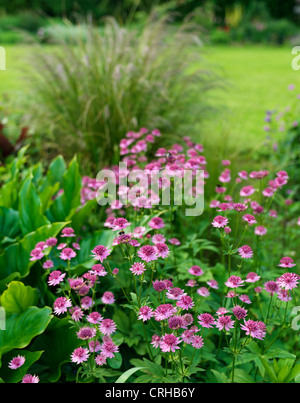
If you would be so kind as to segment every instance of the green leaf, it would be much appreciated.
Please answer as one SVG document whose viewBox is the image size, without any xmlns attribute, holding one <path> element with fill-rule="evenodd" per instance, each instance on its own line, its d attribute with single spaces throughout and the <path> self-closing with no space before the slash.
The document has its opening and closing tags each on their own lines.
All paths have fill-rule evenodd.
<svg viewBox="0 0 300 403">
<path fill-rule="evenodd" d="M 30 286 L 25 286 L 22 282 L 14 281 L 8 285 L 8 289 L 4 291 L 0 298 L 0 304 L 5 310 L 7 317 L 11 314 L 24 312 L 28 307 L 36 305 L 38 301 L 38 291 Z"/>
<path fill-rule="evenodd" d="M 125 383 L 130 377 L 131 376 L 136 372 L 140 370 L 144 369 L 144 367 L 136 367 L 132 368 L 123 373 L 115 382 L 116 383 Z"/>
<path fill-rule="evenodd" d="M 122 365 L 122 355 L 120 353 L 116 353 L 114 358 L 109 358 L 107 359 L 107 363 L 111 368 L 115 369 L 119 369 Z"/>
<path fill-rule="evenodd" d="M 63 193 L 57 197 L 46 213 L 51 222 L 69 220 L 79 207 L 81 203 L 81 199 L 80 192 L 82 185 L 81 176 L 79 172 L 79 168 L 78 163 L 75 156 L 69 165 L 68 169 L 63 176 L 63 183 L 62 185 Z"/>
<path fill-rule="evenodd" d="M 235 369 L 234 378 L 234 382 L 237 383 L 255 383 L 255 381 L 245 370 L 238 368 Z M 230 375 L 230 378 L 232 378 L 232 372 Z"/>
<path fill-rule="evenodd" d="M 19 212 L 10 208 L 10 209 L 2 206 L 1 208 L 0 206 L 0 235 L 4 237 L 15 238 L 18 234 L 20 231 Z"/>
<path fill-rule="evenodd" d="M 223 373 L 216 370 L 212 370 L 214 369 L 211 370 L 215 377 L 217 381 L 217 383 L 229 383 L 231 382 L 229 378 Z"/>
<path fill-rule="evenodd" d="M 14 349 L 21 349 L 26 347 L 34 337 L 44 332 L 51 319 L 51 308 L 47 307 L 44 308 L 30 307 L 27 310 L 19 314 L 11 314 L 6 320 L 6 330 L 0 330 L 0 358 L 4 354 Z"/>
<path fill-rule="evenodd" d="M 49 220 L 43 215 L 41 211 L 42 205 L 38 195 L 35 187 L 32 182 L 32 178 L 28 177 L 23 184 L 19 193 L 19 205 L 20 223 L 22 234 L 25 235 L 37 229 L 38 228 L 49 224 Z"/>
<path fill-rule="evenodd" d="M 0 370 L 0 375 L 3 379 L 5 383 L 19 383 L 25 375 L 29 372 L 29 368 L 37 361 L 38 361 L 43 353 L 43 351 L 33 351 L 35 352 L 24 350 L 13 350 L 6 354 L 2 358 L 2 366 Z M 12 358 L 13 358 L 19 355 L 25 357 L 25 363 L 19 368 L 15 370 L 8 368 L 8 365 Z"/>
</svg>

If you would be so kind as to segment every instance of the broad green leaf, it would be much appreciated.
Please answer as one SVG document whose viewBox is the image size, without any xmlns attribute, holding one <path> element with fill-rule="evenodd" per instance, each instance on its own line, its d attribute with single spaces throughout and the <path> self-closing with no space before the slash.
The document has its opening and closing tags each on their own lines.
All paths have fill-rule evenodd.
<svg viewBox="0 0 300 403">
<path fill-rule="evenodd" d="M 0 236 L 12 238 L 12 239 L 16 237 L 20 231 L 20 223 L 19 212 L 16 210 L 11 209 L 1 206 L 0 209 Z"/>
<path fill-rule="evenodd" d="M 49 220 L 43 215 L 41 209 L 42 205 L 40 199 L 38 195 L 35 187 L 32 182 L 32 178 L 28 177 L 23 184 L 19 194 L 19 204 L 20 224 L 23 235 L 25 235 L 45 225 L 49 224 Z"/>
<path fill-rule="evenodd" d="M 51 222 L 69 220 L 79 207 L 81 203 L 81 197 L 80 192 L 82 185 L 81 176 L 79 172 L 79 168 L 78 163 L 75 157 L 74 157 L 69 166 L 68 169 L 63 176 L 63 183 L 62 185 L 63 193 L 57 197 L 46 213 Z"/>
<path fill-rule="evenodd" d="M 6 354 L 2 358 L 2 366 L 0 370 L 0 375 L 3 379 L 5 383 L 19 383 L 25 375 L 29 372 L 29 368 L 37 361 L 38 361 L 43 353 L 43 351 L 39 351 L 17 350 L 13 350 Z M 10 360 L 19 355 L 23 356 L 25 359 L 25 363 L 19 368 L 15 370 L 8 368 Z"/>
<path fill-rule="evenodd" d="M 107 363 L 111 368 L 115 369 L 119 369 L 122 365 L 122 355 L 120 353 L 116 353 L 114 358 L 109 358 L 107 359 Z"/>
<path fill-rule="evenodd" d="M 11 314 L 6 320 L 6 330 L 0 330 L 0 358 L 4 354 L 14 349 L 21 349 L 26 347 L 34 337 L 44 332 L 51 319 L 51 308 L 47 307 L 42 308 L 30 307 L 27 310 L 19 314 Z"/>
<path fill-rule="evenodd" d="M 36 305 L 38 300 L 38 291 L 30 286 L 25 286 L 22 282 L 14 281 L 8 284 L 8 288 L 4 291 L 0 298 L 0 304 L 5 310 L 7 316 L 11 314 L 20 313 L 26 310 L 28 307 Z"/>
<path fill-rule="evenodd" d="M 216 370 L 212 370 L 214 369 L 211 370 L 215 377 L 217 381 L 217 383 L 229 383 L 231 382 L 229 378 L 223 373 Z"/>
<path fill-rule="evenodd" d="M 132 368 L 123 373 L 115 382 L 116 383 L 125 383 L 130 377 L 132 375 L 136 372 L 140 370 L 145 369 L 145 367 L 136 367 Z"/>
<path fill-rule="evenodd" d="M 237 383 L 255 383 L 255 381 L 245 370 L 238 368 L 235 369 L 234 378 L 234 382 Z M 230 375 L 230 378 L 232 378 L 232 372 Z"/>
</svg>

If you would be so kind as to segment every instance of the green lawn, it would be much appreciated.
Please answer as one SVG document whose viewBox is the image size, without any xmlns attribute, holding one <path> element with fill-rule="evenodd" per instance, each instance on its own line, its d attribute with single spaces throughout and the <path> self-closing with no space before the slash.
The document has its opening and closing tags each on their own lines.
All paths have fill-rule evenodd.
<svg viewBox="0 0 300 403">
<path fill-rule="evenodd" d="M 241 146 L 246 143 L 248 145 L 259 146 L 266 136 L 263 130 L 265 111 L 269 109 L 283 109 L 290 104 L 292 100 L 300 90 L 300 71 L 294 71 L 291 66 L 292 56 L 291 49 L 287 47 L 233 46 L 220 46 L 207 48 L 206 59 L 223 74 L 228 85 L 225 91 L 216 90 L 213 94 L 216 104 L 225 106 L 225 110 L 204 126 L 207 136 L 218 133 L 220 137 Z M 28 45 L 16 45 L 14 46 L 5 46 L 6 52 L 6 71 L 0 71 L 0 94 L 7 93 L 15 95 L 20 91 L 25 92 L 28 85 L 23 76 L 23 72 L 30 67 L 27 57 L 32 48 Z M 292 93 L 286 89 L 290 83 L 296 84 L 296 89 Z"/>
</svg>

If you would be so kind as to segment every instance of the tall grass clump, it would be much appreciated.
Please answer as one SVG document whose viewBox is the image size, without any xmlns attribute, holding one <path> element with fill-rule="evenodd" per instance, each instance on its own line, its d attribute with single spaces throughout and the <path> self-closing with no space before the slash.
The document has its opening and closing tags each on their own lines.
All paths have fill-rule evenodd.
<svg viewBox="0 0 300 403">
<path fill-rule="evenodd" d="M 63 35 L 61 43 L 48 50 L 34 53 L 32 81 L 29 96 L 29 122 L 37 134 L 36 140 L 42 143 L 37 146 L 49 154 L 60 152 L 67 158 L 71 158 L 75 151 L 82 159 L 82 163 L 87 162 L 90 169 L 97 169 L 104 164 L 112 162 L 119 142 L 126 132 L 142 127 L 157 128 L 163 131 L 167 139 L 173 141 L 175 135 L 191 135 L 195 124 L 206 118 L 211 107 L 208 98 L 209 90 L 216 85 L 217 79 L 205 63 L 198 63 L 204 51 L 197 32 L 186 22 L 177 27 L 169 24 L 167 18 L 159 19 L 150 18 L 142 27 L 120 26 L 114 19 L 108 19 L 101 28 L 87 24 L 83 26 L 87 34 L 75 36 L 73 45 L 65 41 Z M 192 72 L 188 72 L 188 68 L 193 65 L 202 66 Z"/>
</svg>

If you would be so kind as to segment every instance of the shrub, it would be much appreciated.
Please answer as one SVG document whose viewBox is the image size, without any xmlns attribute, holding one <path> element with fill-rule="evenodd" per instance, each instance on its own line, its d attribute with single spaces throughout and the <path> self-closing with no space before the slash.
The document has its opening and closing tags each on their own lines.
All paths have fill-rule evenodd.
<svg viewBox="0 0 300 403">
<path fill-rule="evenodd" d="M 112 161 L 115 152 L 115 148 L 124 132 L 145 126 L 158 128 L 173 137 L 175 133 L 191 132 L 194 123 L 202 120 L 210 107 L 207 96 L 209 89 L 216 85 L 216 79 L 212 73 L 205 70 L 205 63 L 201 69 L 187 73 L 187 68 L 193 66 L 197 59 L 198 66 L 201 53 L 198 39 L 187 23 L 178 28 L 169 29 L 166 19 L 155 21 L 150 19 L 140 31 L 119 26 L 114 20 L 107 21 L 100 33 L 98 29 L 85 25 L 86 41 L 76 38 L 76 46 L 69 46 L 65 36 L 59 49 L 39 54 L 35 71 L 30 99 L 30 125 L 34 124 L 37 132 L 43 139 L 42 147 L 57 150 L 67 157 L 71 157 L 75 151 L 83 156 L 90 166 L 99 168 L 99 162 L 104 163 Z"/>
</svg>

